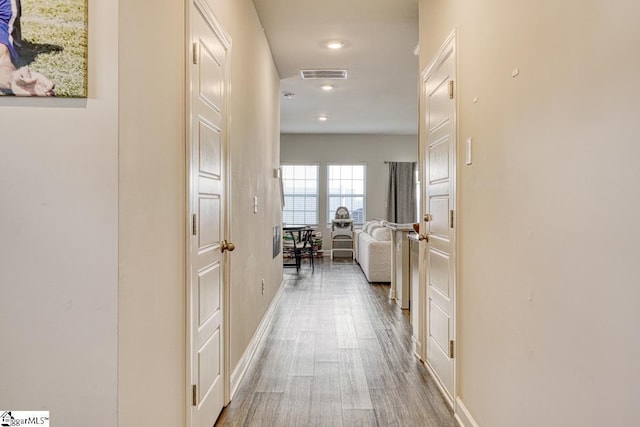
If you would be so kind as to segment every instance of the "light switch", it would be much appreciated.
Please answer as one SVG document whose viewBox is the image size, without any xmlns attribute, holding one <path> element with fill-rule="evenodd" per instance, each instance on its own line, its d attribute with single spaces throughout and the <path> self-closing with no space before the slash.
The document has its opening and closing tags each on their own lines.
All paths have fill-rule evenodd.
<svg viewBox="0 0 640 427">
<path fill-rule="evenodd" d="M 466 165 L 471 165 L 472 163 L 472 138 L 467 138 L 466 141 Z"/>
</svg>

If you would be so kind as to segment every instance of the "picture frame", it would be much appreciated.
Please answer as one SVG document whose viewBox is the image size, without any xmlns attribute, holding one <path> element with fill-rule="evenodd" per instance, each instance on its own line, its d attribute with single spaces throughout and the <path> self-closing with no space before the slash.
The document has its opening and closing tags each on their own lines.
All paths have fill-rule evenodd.
<svg viewBox="0 0 640 427">
<path fill-rule="evenodd" d="M 88 54 L 88 0 L 0 0 L 0 59 L 0 82 L 0 95 L 10 96 L 57 97 L 87 98 Z"/>
<path fill-rule="evenodd" d="M 274 226 L 273 229 L 273 258 L 275 258 L 280 254 L 281 248 L 282 239 L 281 228 L 280 226 Z"/>
</svg>

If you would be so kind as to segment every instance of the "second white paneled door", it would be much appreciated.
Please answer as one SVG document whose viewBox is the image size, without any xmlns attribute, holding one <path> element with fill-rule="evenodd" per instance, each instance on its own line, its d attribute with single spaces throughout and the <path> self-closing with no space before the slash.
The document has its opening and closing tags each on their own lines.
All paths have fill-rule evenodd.
<svg viewBox="0 0 640 427">
<path fill-rule="evenodd" d="M 421 147 L 424 185 L 423 198 L 426 210 L 422 230 L 428 237 L 425 249 L 426 284 L 425 316 L 426 322 L 426 363 L 438 380 L 452 406 L 455 398 L 455 297 L 456 291 L 455 272 L 455 255 L 456 249 L 455 228 L 456 113 L 455 92 L 455 38 L 453 34 L 423 76 L 423 133 Z"/>
</svg>

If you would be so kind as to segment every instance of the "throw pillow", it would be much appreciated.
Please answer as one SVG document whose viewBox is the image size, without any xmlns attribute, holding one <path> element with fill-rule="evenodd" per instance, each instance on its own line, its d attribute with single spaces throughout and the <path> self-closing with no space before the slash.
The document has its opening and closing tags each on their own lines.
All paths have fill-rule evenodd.
<svg viewBox="0 0 640 427">
<path fill-rule="evenodd" d="M 391 239 L 391 230 L 385 227 L 380 227 L 373 230 L 372 234 L 371 234 L 373 238 L 379 241 L 390 241 Z"/>
<path fill-rule="evenodd" d="M 370 225 L 367 231 L 368 234 L 373 235 L 373 231 L 379 228 L 381 228 L 381 226 L 379 223 L 375 222 L 374 223 Z"/>
</svg>

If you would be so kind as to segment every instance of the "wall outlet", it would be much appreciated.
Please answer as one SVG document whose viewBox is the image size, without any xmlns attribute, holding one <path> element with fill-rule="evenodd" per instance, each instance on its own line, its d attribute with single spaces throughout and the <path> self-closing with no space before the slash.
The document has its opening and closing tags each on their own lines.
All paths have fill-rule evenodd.
<svg viewBox="0 0 640 427">
<path fill-rule="evenodd" d="M 263 278 L 261 282 L 262 284 L 262 293 L 264 296 L 265 290 L 265 281 Z"/>
</svg>

